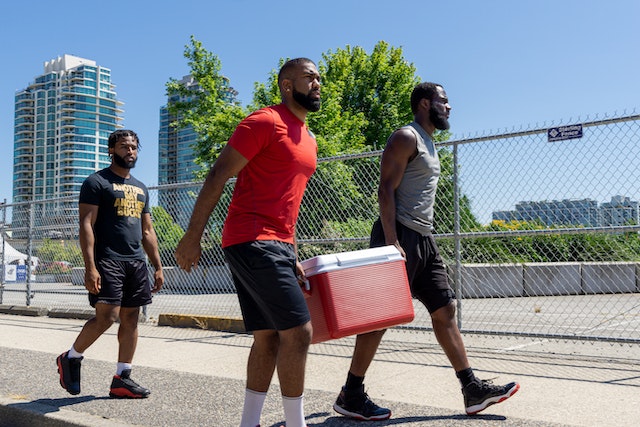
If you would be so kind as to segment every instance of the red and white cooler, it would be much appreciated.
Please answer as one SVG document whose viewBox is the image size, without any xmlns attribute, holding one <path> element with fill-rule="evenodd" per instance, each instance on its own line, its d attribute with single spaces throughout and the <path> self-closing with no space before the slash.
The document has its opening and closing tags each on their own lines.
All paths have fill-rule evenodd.
<svg viewBox="0 0 640 427">
<path fill-rule="evenodd" d="M 351 335 L 383 329 L 412 321 L 414 317 L 413 303 L 406 273 L 405 262 L 397 248 L 391 245 L 382 247 L 313 257 L 301 262 L 310 285 L 305 291 L 307 304 L 310 311 L 313 330 L 313 343 L 325 341 Z"/>
</svg>

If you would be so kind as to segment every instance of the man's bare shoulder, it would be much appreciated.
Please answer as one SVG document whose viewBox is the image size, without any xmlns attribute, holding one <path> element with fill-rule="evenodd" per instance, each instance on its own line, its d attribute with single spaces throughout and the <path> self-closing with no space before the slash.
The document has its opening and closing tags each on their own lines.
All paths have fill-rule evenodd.
<svg viewBox="0 0 640 427">
<path fill-rule="evenodd" d="M 394 131 L 389 138 L 387 142 L 386 150 L 393 150 L 408 151 L 413 152 L 416 148 L 417 141 L 415 134 L 412 130 L 407 127 L 403 127 Z"/>
</svg>

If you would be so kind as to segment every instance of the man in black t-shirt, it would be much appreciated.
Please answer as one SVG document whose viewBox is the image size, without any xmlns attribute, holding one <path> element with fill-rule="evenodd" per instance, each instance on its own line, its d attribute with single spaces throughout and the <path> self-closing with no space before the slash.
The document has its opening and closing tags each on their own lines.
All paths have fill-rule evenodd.
<svg viewBox="0 0 640 427">
<path fill-rule="evenodd" d="M 82 185 L 79 201 L 80 230 L 79 236 L 85 267 L 85 286 L 89 293 L 89 302 L 96 312 L 94 317 L 87 321 L 71 348 L 56 358 L 61 386 L 73 395 L 80 394 L 80 367 L 84 351 L 119 319 L 120 323 L 118 333 L 119 348 L 117 368 L 110 387 L 110 396 L 121 398 L 143 398 L 151 394 L 149 390 L 139 385 L 130 378 L 132 360 L 135 352 L 138 334 L 137 329 L 140 307 L 151 303 L 151 295 L 161 289 L 164 280 L 156 235 L 152 225 L 149 207 L 149 195 L 146 186 L 129 174 L 137 160 L 139 140 L 135 132 L 128 130 L 117 130 L 108 137 L 108 150 L 112 160 L 110 166 L 89 176 Z M 145 252 L 154 268 L 154 284 L 149 283 Z"/>
</svg>

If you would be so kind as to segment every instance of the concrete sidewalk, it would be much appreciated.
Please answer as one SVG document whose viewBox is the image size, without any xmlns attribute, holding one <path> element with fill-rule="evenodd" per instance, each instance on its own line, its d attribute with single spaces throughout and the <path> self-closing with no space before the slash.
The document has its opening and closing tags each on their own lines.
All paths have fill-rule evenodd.
<svg viewBox="0 0 640 427">
<path fill-rule="evenodd" d="M 332 405 L 346 376 L 353 344 L 352 337 L 312 346 L 308 364 L 305 398 L 305 409 L 309 426 L 533 426 L 604 426 L 637 425 L 640 415 L 640 346 L 599 343 L 557 343 L 509 338 L 465 336 L 471 363 L 479 377 L 505 383 L 514 380 L 520 382 L 521 390 L 510 399 L 473 417 L 465 416 L 459 385 L 451 367 L 430 334 L 389 331 L 366 379 L 366 390 L 376 403 L 392 408 L 393 416 L 389 420 L 377 422 L 350 421 L 333 412 Z M 238 425 L 242 407 L 246 361 L 251 343 L 248 335 L 203 330 L 165 327 L 142 323 L 132 377 L 152 390 L 151 397 L 143 400 L 116 400 L 108 398 L 108 388 L 114 372 L 117 351 L 116 324 L 85 353 L 81 395 L 71 396 L 59 386 L 54 358 L 69 347 L 84 324 L 84 320 L 0 314 L 0 426 L 210 426 L 233 427 Z M 275 378 L 263 411 L 262 426 L 281 426 L 284 419 Z"/>
</svg>

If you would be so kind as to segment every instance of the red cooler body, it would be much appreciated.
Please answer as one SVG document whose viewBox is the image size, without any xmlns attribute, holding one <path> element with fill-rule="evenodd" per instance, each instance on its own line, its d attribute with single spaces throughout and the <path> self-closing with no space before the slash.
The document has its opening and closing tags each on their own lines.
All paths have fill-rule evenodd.
<svg viewBox="0 0 640 427">
<path fill-rule="evenodd" d="M 406 273 L 405 262 L 400 253 L 394 246 L 381 247 L 335 254 L 322 255 L 302 261 L 309 284 L 306 295 L 314 332 L 312 342 L 316 343 L 351 335 L 383 329 L 412 321 L 414 317 L 413 303 Z"/>
</svg>

